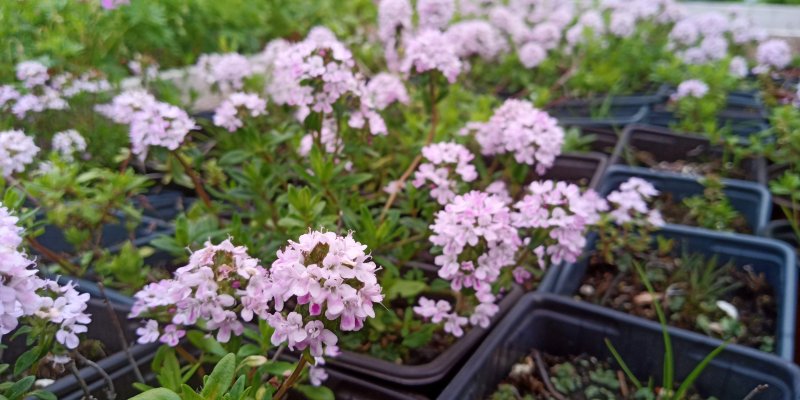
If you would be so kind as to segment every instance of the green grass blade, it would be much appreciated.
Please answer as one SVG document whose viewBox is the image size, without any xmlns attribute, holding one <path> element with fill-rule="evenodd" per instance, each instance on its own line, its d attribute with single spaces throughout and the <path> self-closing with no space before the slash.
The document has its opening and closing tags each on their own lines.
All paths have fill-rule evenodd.
<svg viewBox="0 0 800 400">
<path fill-rule="evenodd" d="M 720 354 L 730 342 L 726 341 L 716 348 L 703 359 L 691 372 L 682 383 L 675 394 L 675 399 L 682 399 L 688 390 L 698 378 L 712 360 Z"/>
<path fill-rule="evenodd" d="M 644 284 L 651 296 L 654 302 L 654 307 L 662 329 L 662 335 L 665 349 L 663 371 L 662 386 L 669 392 L 673 391 L 674 379 L 674 362 L 672 346 L 668 331 L 666 318 L 661 307 L 661 303 L 657 299 L 656 293 L 645 273 L 641 265 L 637 261 L 632 261 L 633 265 L 640 276 Z"/>
<path fill-rule="evenodd" d="M 604 338 L 606 345 L 612 354 L 616 361 L 622 369 L 628 378 L 633 382 L 637 389 L 637 390 L 642 388 L 642 384 L 640 382 L 632 372 L 624 361 L 611 342 L 608 338 Z"/>
</svg>

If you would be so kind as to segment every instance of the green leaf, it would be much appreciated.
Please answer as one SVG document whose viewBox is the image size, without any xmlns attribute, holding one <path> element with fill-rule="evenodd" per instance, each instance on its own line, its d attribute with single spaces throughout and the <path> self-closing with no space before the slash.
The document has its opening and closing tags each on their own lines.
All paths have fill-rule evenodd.
<svg viewBox="0 0 800 400">
<path fill-rule="evenodd" d="M 196 393 L 193 388 L 185 384 L 181 384 L 181 396 L 183 400 L 205 400 L 204 397 Z"/>
<path fill-rule="evenodd" d="M 411 348 L 418 348 L 425 345 L 429 343 L 437 326 L 433 324 L 429 324 L 424 326 L 421 330 L 411 333 L 403 339 L 402 345 Z"/>
<path fill-rule="evenodd" d="M 673 397 L 675 399 L 683 399 L 688 390 L 698 378 L 712 360 L 715 358 L 725 349 L 729 342 L 726 341 L 716 348 L 703 359 L 691 372 L 682 383 Z"/>
<path fill-rule="evenodd" d="M 203 397 L 209 400 L 215 400 L 222 396 L 230 386 L 235 373 L 236 363 L 236 356 L 231 353 L 222 358 L 208 377 L 201 393 Z"/>
<path fill-rule="evenodd" d="M 12 400 L 22 397 L 31 387 L 35 381 L 36 378 L 33 376 L 28 376 L 16 382 L 11 386 L 7 392 L 7 396 Z"/>
<path fill-rule="evenodd" d="M 335 398 L 333 391 L 329 388 L 324 386 L 297 385 L 293 388 L 302 394 L 310 400 L 334 400 Z"/>
<path fill-rule="evenodd" d="M 168 389 L 162 388 L 156 388 L 158 389 L 153 389 L 133 397 L 129 400 L 182 400 L 180 396 L 174 392 Z"/>
<path fill-rule="evenodd" d="M 42 390 L 38 390 L 33 392 L 29 393 L 29 395 L 41 400 L 57 400 L 57 398 L 55 394 L 54 393 Z"/>
<path fill-rule="evenodd" d="M 17 360 L 14 367 L 14 375 L 18 375 L 27 370 L 39 359 L 39 352 L 38 348 L 34 348 L 27 351 L 20 356 Z"/>
<path fill-rule="evenodd" d="M 145 392 L 153 389 L 155 388 L 151 386 L 140 382 L 134 382 L 132 385 L 135 389 L 140 391 L 141 392 Z"/>
<path fill-rule="evenodd" d="M 170 351 L 165 352 L 162 357 L 163 362 L 160 366 L 157 378 L 162 387 L 175 391 L 179 390 L 180 386 L 183 382 L 181 378 L 180 367 L 178 360 L 173 349 L 169 348 Z"/>
<path fill-rule="evenodd" d="M 410 280 L 398 279 L 388 289 L 386 293 L 387 300 L 391 300 L 399 297 L 410 298 L 415 296 L 425 290 L 427 286 L 425 282 Z"/>
<path fill-rule="evenodd" d="M 624 361 L 621 356 L 608 338 L 605 338 L 605 343 L 611 353 L 628 378 L 633 382 L 637 389 L 642 389 L 642 385 L 641 383 L 632 372 L 628 366 Z"/>
<path fill-rule="evenodd" d="M 243 358 L 253 355 L 257 355 L 261 354 L 261 350 L 260 347 L 249 343 L 242 346 L 237 353 L 237 356 Z"/>
<path fill-rule="evenodd" d="M 212 338 L 206 336 L 206 334 L 200 331 L 194 330 L 187 333 L 187 338 L 193 345 L 206 352 L 222 357 L 226 356 L 228 353 L 219 342 Z"/>
</svg>

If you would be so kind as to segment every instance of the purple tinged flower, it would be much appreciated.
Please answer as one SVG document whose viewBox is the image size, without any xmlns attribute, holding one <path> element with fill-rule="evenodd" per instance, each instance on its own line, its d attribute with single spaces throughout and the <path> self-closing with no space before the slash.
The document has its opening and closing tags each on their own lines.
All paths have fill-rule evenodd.
<svg viewBox="0 0 800 400">
<path fill-rule="evenodd" d="M 87 147 L 85 139 L 74 129 L 64 131 L 54 134 L 52 141 L 52 148 L 59 153 L 64 160 L 72 162 L 74 153 L 81 153 L 85 151 Z"/>
<path fill-rule="evenodd" d="M 380 110 L 384 110 L 395 102 L 403 104 L 408 104 L 410 100 L 407 90 L 403 82 L 398 76 L 388 73 L 379 73 L 370 79 L 365 88 L 364 96 L 369 98 L 375 109 Z"/>
<path fill-rule="evenodd" d="M 708 85 L 701 81 L 696 79 L 692 79 L 680 83 L 675 93 L 672 95 L 672 99 L 675 101 L 688 97 L 701 98 L 708 94 L 709 89 Z"/>
<path fill-rule="evenodd" d="M 726 57 L 728 52 L 728 40 L 721 36 L 707 36 L 700 44 L 700 49 L 704 52 L 706 60 L 713 61 L 717 61 Z"/>
<path fill-rule="evenodd" d="M 25 87 L 30 89 L 45 85 L 47 81 L 50 77 L 46 66 L 38 61 L 25 61 L 16 65 L 16 76 L 18 80 L 22 81 Z"/>
<path fill-rule="evenodd" d="M 241 92 L 237 92 L 232 94 L 219 105 L 214 113 L 213 121 L 214 125 L 222 127 L 226 129 L 230 132 L 234 132 L 243 126 L 243 122 L 241 118 L 248 115 L 253 118 L 266 114 L 266 101 L 255 94 Z"/>
<path fill-rule="evenodd" d="M 792 62 L 792 54 L 791 49 L 786 41 L 779 39 L 771 39 L 760 43 L 756 51 L 756 61 L 762 69 L 770 69 L 768 68 L 779 70 L 786 68 Z"/>
<path fill-rule="evenodd" d="M 743 78 L 747 76 L 749 71 L 747 60 L 743 57 L 739 56 L 735 56 L 730 60 L 729 69 L 729 73 L 733 76 L 739 78 Z"/>
<path fill-rule="evenodd" d="M 112 10 L 117 8 L 123 5 L 127 5 L 130 4 L 130 0 L 101 0 L 101 5 L 104 9 L 108 10 Z"/>
<path fill-rule="evenodd" d="M 421 164 L 415 174 L 413 185 L 418 188 L 426 184 L 430 186 L 431 194 L 443 206 L 455 197 L 455 189 L 457 185 L 456 175 L 464 182 L 471 182 L 477 178 L 477 172 L 471 162 L 474 157 L 465 146 L 451 142 L 443 142 L 425 146 L 422 150 L 422 154 L 426 162 Z"/>
<path fill-rule="evenodd" d="M 498 313 L 500 307 L 492 302 L 482 303 L 477 306 L 476 307 L 469 319 L 470 323 L 474 326 L 479 326 L 483 328 L 488 328 L 490 324 L 492 317 Z"/>
<path fill-rule="evenodd" d="M 155 342 L 159 339 L 160 335 L 158 322 L 154 320 L 147 320 L 145 325 L 141 327 L 137 328 L 136 332 L 138 336 L 137 342 L 141 344 L 151 343 Z"/>
<path fill-rule="evenodd" d="M 484 123 L 470 123 L 466 128 L 467 132 L 474 131 L 476 139 L 481 147 L 482 154 L 489 156 L 511 153 L 517 162 L 535 166 L 536 172 L 541 175 L 553 165 L 556 157 L 560 154 L 564 138 L 564 130 L 558 126 L 558 122 L 547 113 L 536 108 L 529 102 L 521 100 L 509 99 L 501 107 L 497 108 L 488 122 Z"/>
<path fill-rule="evenodd" d="M 186 331 L 178 328 L 175 324 L 168 324 L 164 329 L 164 331 L 160 338 L 160 342 L 166 344 L 171 347 L 174 347 L 178 345 L 182 337 L 186 336 Z"/>
<path fill-rule="evenodd" d="M 467 325 L 469 320 L 465 317 L 460 316 L 454 313 L 452 314 L 448 314 L 445 318 L 444 331 L 451 334 L 456 337 L 460 337 L 464 335 L 463 326 Z"/>
<path fill-rule="evenodd" d="M 659 211 L 649 209 L 648 201 L 659 193 L 652 184 L 644 179 L 633 177 L 620 185 L 619 189 L 610 193 L 605 199 L 610 203 L 612 210 L 609 214 L 612 219 L 616 224 L 621 225 L 632 223 L 636 225 L 649 225 L 657 227 L 663 225 L 663 220 Z"/>
<path fill-rule="evenodd" d="M 483 192 L 473 191 L 457 197 L 436 214 L 434 224 L 430 227 L 434 234 L 429 239 L 432 244 L 441 247 L 443 253 L 435 258 L 435 264 L 440 267 L 439 276 L 451 281 L 451 287 L 455 290 L 459 290 L 463 287 L 473 287 L 477 289 L 492 283 L 499 275 L 501 269 L 514 263 L 514 256 L 521 243 L 516 230 L 511 224 L 510 208 L 500 198 Z M 468 248 L 484 250 L 473 260 L 460 260 L 460 255 Z"/>
<path fill-rule="evenodd" d="M 408 40 L 405 51 L 405 57 L 400 65 L 400 71 L 406 74 L 416 73 L 420 74 L 431 71 L 439 71 L 450 83 L 454 83 L 457 79 L 458 75 L 462 72 L 463 65 L 458 56 L 455 49 L 449 41 L 445 34 L 437 30 L 432 30 L 428 29 L 420 32 Z"/>
<path fill-rule="evenodd" d="M 548 54 L 546 49 L 539 44 L 534 42 L 529 42 L 519 48 L 517 54 L 520 61 L 523 66 L 530 69 L 536 67 L 546 60 Z"/>
<path fill-rule="evenodd" d="M 479 20 L 466 20 L 454 24 L 447 29 L 445 35 L 456 50 L 457 57 L 466 58 L 474 56 L 478 56 L 486 61 L 491 61 L 496 59 L 502 54 L 508 52 L 509 48 L 508 43 L 500 31 L 487 21 Z"/>
<path fill-rule="evenodd" d="M 455 0 L 417 0 L 416 7 L 419 20 L 418 22 L 420 29 L 443 29 L 451 20 L 455 12 Z"/>
<path fill-rule="evenodd" d="M 192 71 L 192 73 L 198 76 L 211 86 L 216 88 L 223 94 L 243 89 L 245 79 L 253 75 L 253 68 L 249 60 L 243 55 L 236 53 L 227 53 L 225 54 L 204 54 L 200 56 Z"/>
<path fill-rule="evenodd" d="M 430 319 L 432 323 L 440 323 L 450 312 L 452 308 L 451 304 L 444 300 L 439 300 L 437 301 L 428 299 L 425 297 L 421 297 L 418 301 L 418 305 L 413 308 L 413 311 L 417 314 L 425 318 Z"/>
<path fill-rule="evenodd" d="M 610 33 L 618 37 L 625 38 L 630 37 L 636 31 L 636 15 L 630 12 L 623 10 L 617 10 L 612 13 L 609 28 Z"/>
<path fill-rule="evenodd" d="M 15 173 L 24 172 L 27 165 L 31 164 L 34 160 L 40 149 L 35 144 L 32 138 L 26 135 L 21 130 L 0 131 L 0 171 L 4 177 L 8 177 Z"/>
<path fill-rule="evenodd" d="M 673 27 L 669 35 L 670 40 L 676 44 L 689 46 L 693 45 L 700 39 L 700 31 L 696 24 L 696 20 L 692 18 L 686 18 L 677 22 Z"/>
<path fill-rule="evenodd" d="M 328 375 L 324 368 L 322 368 L 315 366 L 309 367 L 309 382 L 314 386 L 321 386 L 324 381 L 328 379 Z"/>
<path fill-rule="evenodd" d="M 0 85 L 0 110 L 6 110 L 10 104 L 20 98 L 21 94 L 11 85 Z"/>
</svg>

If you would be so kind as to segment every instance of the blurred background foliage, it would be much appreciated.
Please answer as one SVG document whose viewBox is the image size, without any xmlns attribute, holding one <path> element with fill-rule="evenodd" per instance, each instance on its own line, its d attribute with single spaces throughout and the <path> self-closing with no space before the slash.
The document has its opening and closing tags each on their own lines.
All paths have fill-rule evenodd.
<svg viewBox="0 0 800 400">
<path fill-rule="evenodd" d="M 33 59 L 77 73 L 93 68 L 98 68 L 106 72 L 112 79 L 127 75 L 125 64 L 137 53 L 154 57 L 163 69 L 192 64 L 201 53 L 237 51 L 246 53 L 259 52 L 269 40 L 279 37 L 289 38 L 298 37 L 315 25 L 324 24 L 341 37 L 345 35 L 359 36 L 365 34 L 363 21 L 374 21 L 376 8 L 371 0 L 132 0 L 130 4 L 114 10 L 103 10 L 99 0 L 1 0 L 0 5 L 0 81 L 13 80 L 14 65 L 21 61 Z"/>
</svg>

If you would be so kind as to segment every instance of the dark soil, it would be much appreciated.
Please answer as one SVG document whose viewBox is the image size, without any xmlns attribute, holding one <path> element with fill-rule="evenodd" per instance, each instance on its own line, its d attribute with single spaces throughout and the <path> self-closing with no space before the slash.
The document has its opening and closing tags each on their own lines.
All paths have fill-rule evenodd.
<svg viewBox="0 0 800 400">
<path fill-rule="evenodd" d="M 708 298 L 703 300 L 714 304 L 716 300 L 723 300 L 734 305 L 739 313 L 738 320 L 744 325 L 744 333 L 733 339 L 736 343 L 769 352 L 773 351 L 774 337 L 777 327 L 777 304 L 774 294 L 774 290 L 766 281 L 763 275 L 756 275 L 748 266 L 741 269 L 730 266 L 720 266 L 728 271 L 720 271 L 722 279 L 732 283 L 719 299 Z M 658 320 L 652 299 L 634 269 L 622 273 L 617 266 L 605 263 L 593 256 L 577 297 L 583 300 L 609 307 L 619 311 L 656 321 Z M 681 268 L 681 261 L 679 257 L 664 257 L 660 266 L 666 269 L 660 272 L 667 278 L 656 282 L 651 278 L 656 294 L 661 300 L 670 325 L 705 334 L 710 334 L 701 329 L 697 321 L 698 316 L 702 314 L 708 317 L 710 321 L 718 321 L 726 315 L 722 310 L 716 308 L 700 310 L 686 302 L 682 303 L 680 295 L 668 294 L 665 302 L 663 294 L 679 292 L 684 288 L 697 294 L 702 292 L 696 289 L 692 289 L 688 281 L 673 278 L 681 274 L 675 272 Z M 711 336 L 720 337 L 719 332 L 712 330 Z M 675 307 L 670 310 L 670 305 Z"/>
<path fill-rule="evenodd" d="M 694 226 L 701 226 L 697 220 L 690 213 L 690 209 L 680 201 L 675 201 L 671 193 L 661 193 L 656 200 L 660 206 L 659 208 L 665 221 L 669 223 L 676 224 Z M 731 222 L 728 227 L 723 230 L 747 234 L 751 234 L 752 231 L 748 224 L 746 219 L 739 213 Z M 709 229 L 722 230 L 715 227 L 704 227 Z"/>
<path fill-rule="evenodd" d="M 513 367 L 508 377 L 498 386 L 498 390 L 489 397 L 490 400 L 565 399 L 590 400 L 615 399 L 635 399 L 636 387 L 615 364 L 589 355 L 556 356 L 534 350 Z M 691 393 L 687 398 L 692 400 L 701 399 L 701 397 Z"/>
<path fill-rule="evenodd" d="M 715 175 L 733 179 L 740 179 L 747 180 L 750 174 L 742 166 L 731 163 L 723 163 L 720 156 L 709 154 L 708 149 L 703 147 L 699 147 L 697 152 L 688 154 L 685 160 L 667 161 L 658 161 L 656 156 L 646 151 L 635 151 L 635 166 L 649 167 L 655 170 L 673 172 L 698 176 Z"/>
</svg>

